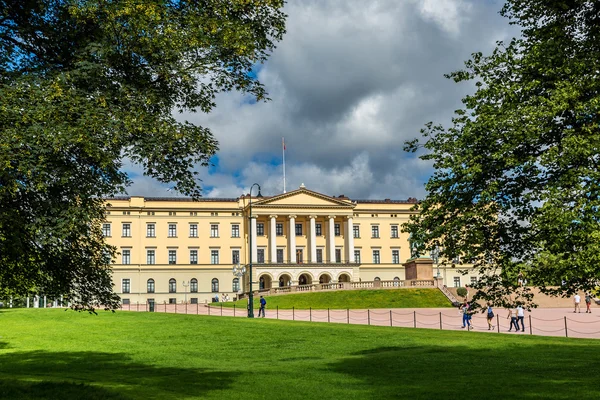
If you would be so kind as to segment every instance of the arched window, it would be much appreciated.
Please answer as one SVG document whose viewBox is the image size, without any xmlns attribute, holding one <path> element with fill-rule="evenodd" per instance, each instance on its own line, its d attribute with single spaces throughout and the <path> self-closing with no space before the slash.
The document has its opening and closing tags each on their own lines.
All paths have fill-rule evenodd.
<svg viewBox="0 0 600 400">
<path fill-rule="evenodd" d="M 176 280 L 173 278 L 172 277 L 169 281 L 169 293 L 176 293 Z"/>
<path fill-rule="evenodd" d="M 393 279 L 394 281 L 398 281 L 401 279 L 398 277 L 394 277 Z"/>
<path fill-rule="evenodd" d="M 393 278 L 394 282 L 394 287 L 398 287 L 399 285 L 400 278 L 399 277 L 395 277 Z"/>
<path fill-rule="evenodd" d="M 378 277 L 375 277 L 374 280 L 375 281 L 379 281 L 382 280 Z"/>
<path fill-rule="evenodd" d="M 196 278 L 194 278 L 190 280 L 190 292 L 193 293 L 197 293 L 198 291 L 198 282 Z"/>
<path fill-rule="evenodd" d="M 154 293 L 155 291 L 155 283 L 154 279 L 151 278 L 147 280 L 147 293 Z"/>
<path fill-rule="evenodd" d="M 217 278 L 213 278 L 211 282 L 211 291 L 215 293 L 219 292 L 219 282 Z"/>
<path fill-rule="evenodd" d="M 240 278 L 234 278 L 232 282 L 232 291 L 234 292 L 238 292 L 240 290 L 239 279 Z"/>
</svg>

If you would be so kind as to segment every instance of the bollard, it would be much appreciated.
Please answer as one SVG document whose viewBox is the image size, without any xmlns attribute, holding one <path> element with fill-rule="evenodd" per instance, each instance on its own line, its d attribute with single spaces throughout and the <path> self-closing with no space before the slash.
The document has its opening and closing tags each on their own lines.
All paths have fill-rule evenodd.
<svg viewBox="0 0 600 400">
<path fill-rule="evenodd" d="M 347 309 L 347 323 L 349 324 L 350 323 L 349 318 L 349 309 Z"/>
<path fill-rule="evenodd" d="M 327 309 L 328 323 L 330 322 L 330 309 L 329 308 Z"/>
<path fill-rule="evenodd" d="M 188 312 L 188 304 L 186 301 L 185 306 L 185 313 L 187 316 Z"/>
<path fill-rule="evenodd" d="M 223 313 L 223 306 L 221 302 L 220 308 L 221 307 L 220 314 L 222 317 Z"/>
<path fill-rule="evenodd" d="M 564 319 L 565 327 L 565 336 L 568 337 L 568 333 L 567 320 L 565 315 Z"/>
<path fill-rule="evenodd" d="M 234 318 L 236 315 L 236 306 L 234 302 L 233 306 L 234 312 Z"/>
<path fill-rule="evenodd" d="M 416 311 L 413 311 L 414 316 L 413 320 L 414 318 L 414 328 L 416 328 Z"/>
<path fill-rule="evenodd" d="M 278 316 L 278 304 L 276 307 L 276 319 L 278 320 L 279 319 Z"/>
<path fill-rule="evenodd" d="M 443 330 L 442 319 L 442 314 L 441 311 L 439 316 L 440 318 L 440 330 Z"/>
<path fill-rule="evenodd" d="M 498 314 L 496 315 L 497 319 L 497 332 L 500 333 L 500 327 L 499 320 L 499 316 Z"/>
<path fill-rule="evenodd" d="M 293 320 L 295 320 L 295 308 L 293 305 Z"/>
<path fill-rule="evenodd" d="M 390 318 L 390 326 L 393 327 L 393 321 L 392 310 L 389 310 Z"/>
<path fill-rule="evenodd" d="M 530 335 L 532 335 L 532 328 L 531 315 L 529 315 L 529 323 L 530 331 Z"/>
<path fill-rule="evenodd" d="M 370 325 L 370 311 L 368 308 L 367 312 L 368 310 L 368 325 Z"/>
<path fill-rule="evenodd" d="M 309 307 L 309 321 L 312 322 L 312 307 Z"/>
</svg>

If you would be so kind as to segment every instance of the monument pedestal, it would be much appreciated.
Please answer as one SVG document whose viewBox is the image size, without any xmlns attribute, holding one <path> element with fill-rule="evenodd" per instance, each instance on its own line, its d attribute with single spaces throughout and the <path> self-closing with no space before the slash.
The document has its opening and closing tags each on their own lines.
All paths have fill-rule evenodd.
<svg viewBox="0 0 600 400">
<path fill-rule="evenodd" d="M 430 258 L 413 258 L 408 260 L 403 264 L 405 268 L 405 280 L 433 280 L 433 260 Z"/>
</svg>

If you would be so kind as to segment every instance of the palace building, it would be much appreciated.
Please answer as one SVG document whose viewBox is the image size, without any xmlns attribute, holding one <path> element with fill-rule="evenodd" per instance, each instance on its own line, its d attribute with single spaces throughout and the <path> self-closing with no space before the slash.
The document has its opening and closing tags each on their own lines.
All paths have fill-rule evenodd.
<svg viewBox="0 0 600 400">
<path fill-rule="evenodd" d="M 125 304 L 154 302 L 161 303 L 189 303 L 210 302 L 217 295 L 221 298 L 224 294 L 233 299 L 240 293 L 249 290 L 249 268 L 243 274 L 233 275 L 233 266 L 248 265 L 252 255 L 253 289 L 301 288 L 307 285 L 346 282 L 387 282 L 394 284 L 416 277 L 407 277 L 405 264 L 411 258 L 408 234 L 401 231 L 402 224 L 407 222 L 416 199 L 400 200 L 354 200 L 344 196 L 331 197 L 307 189 L 302 185 L 299 189 L 270 197 L 206 198 L 195 201 L 187 198 L 139 197 L 118 197 L 107 199 L 107 216 L 102 228 L 109 244 L 116 246 L 119 254 L 113 265 L 115 291 Z M 451 286 L 461 286 L 477 279 L 475 274 L 462 275 L 458 269 L 434 265 L 432 275 L 425 278 Z"/>
</svg>

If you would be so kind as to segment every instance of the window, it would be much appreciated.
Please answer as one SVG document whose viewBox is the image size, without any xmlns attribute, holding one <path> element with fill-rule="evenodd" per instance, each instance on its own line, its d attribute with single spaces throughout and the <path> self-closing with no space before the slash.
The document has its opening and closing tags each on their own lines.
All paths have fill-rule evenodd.
<svg viewBox="0 0 600 400">
<path fill-rule="evenodd" d="M 237 224 L 235 224 L 231 226 L 231 236 L 235 238 L 239 238 L 240 236 L 240 226 Z"/>
<path fill-rule="evenodd" d="M 397 250 L 392 250 L 392 263 L 395 264 L 399 264 L 399 250 L 395 249 Z"/>
<path fill-rule="evenodd" d="M 190 264 L 198 264 L 198 250 L 194 249 L 192 250 L 190 250 Z"/>
<path fill-rule="evenodd" d="M 168 237 L 177 237 L 177 225 L 175 224 L 169 224 L 168 227 Z"/>
<path fill-rule="evenodd" d="M 154 279 L 151 278 L 147 280 L 147 293 L 154 293 L 155 291 L 155 283 Z"/>
<path fill-rule="evenodd" d="M 147 224 L 147 237 L 156 237 L 155 228 L 155 224 Z"/>
<path fill-rule="evenodd" d="M 152 265 L 155 264 L 155 250 L 147 250 L 147 263 L 148 265 Z"/>
<path fill-rule="evenodd" d="M 198 282 L 196 278 L 194 278 L 190 280 L 190 292 L 193 293 L 197 293 L 198 291 Z"/>
<path fill-rule="evenodd" d="M 454 287 L 460 287 L 460 277 L 454 277 L 453 279 Z"/>
<path fill-rule="evenodd" d="M 240 290 L 239 279 L 240 278 L 234 278 L 232 282 L 232 291 L 234 292 L 238 292 Z"/>
<path fill-rule="evenodd" d="M 216 224 L 211 224 L 211 230 L 210 237 L 216 238 L 219 237 L 219 226 Z"/>
<path fill-rule="evenodd" d="M 264 263 L 265 261 L 265 250 L 263 249 L 257 249 L 257 263 Z"/>
<path fill-rule="evenodd" d="M 340 225 L 341 224 L 334 224 L 334 235 L 337 236 L 341 236 Z"/>
<path fill-rule="evenodd" d="M 176 304 L 176 298 L 169 298 L 169 304 Z"/>
<path fill-rule="evenodd" d="M 380 251 L 378 250 L 373 250 L 373 263 L 376 264 L 380 264 Z"/>
<path fill-rule="evenodd" d="M 236 249 L 234 250 L 232 250 L 232 264 L 239 264 L 240 262 L 240 250 Z"/>
<path fill-rule="evenodd" d="M 122 304 L 125 305 L 129 305 L 130 303 L 130 299 L 122 299 Z"/>
<path fill-rule="evenodd" d="M 295 224 L 295 235 L 298 236 L 302 236 L 302 224 Z"/>
<path fill-rule="evenodd" d="M 356 238 L 360 238 L 360 226 L 358 225 L 353 225 L 353 237 Z"/>
<path fill-rule="evenodd" d="M 360 250 L 354 250 L 354 259 L 356 263 L 360 263 L 361 261 L 361 255 Z"/>
<path fill-rule="evenodd" d="M 219 264 L 219 251 L 217 250 L 211 250 L 211 264 Z"/>
<path fill-rule="evenodd" d="M 122 293 L 130 293 L 130 279 L 122 279 Z"/>
<path fill-rule="evenodd" d="M 258 223 L 256 224 L 257 236 L 264 236 L 264 223 Z"/>
<path fill-rule="evenodd" d="M 109 223 L 107 223 L 102 225 L 102 230 L 103 236 L 108 237 L 112 236 L 111 235 L 111 224 Z"/>
<path fill-rule="evenodd" d="M 169 293 L 176 293 L 177 289 L 176 288 L 176 280 L 173 278 L 172 277 L 169 281 Z"/>
<path fill-rule="evenodd" d="M 155 215 L 155 213 L 156 212 L 152 211 L 153 212 L 149 211 L 148 210 L 147 215 L 151 216 L 149 215 Z"/>
<path fill-rule="evenodd" d="M 276 226 L 276 236 L 283 236 L 283 223 L 277 223 Z"/>
<path fill-rule="evenodd" d="M 176 212 L 172 211 L 170 211 L 169 214 L 169 216 L 176 216 L 177 215 Z"/>
<path fill-rule="evenodd" d="M 320 223 L 316 223 L 318 224 L 315 224 L 315 228 L 316 236 L 322 236 L 322 225 Z"/>
<path fill-rule="evenodd" d="M 168 252 L 169 264 L 175 264 L 177 263 L 176 250 L 169 250 Z"/>
<path fill-rule="evenodd" d="M 377 225 L 372 225 L 372 238 L 379 238 L 379 226 Z"/>
<path fill-rule="evenodd" d="M 198 298 L 190 298 L 190 304 L 198 304 Z"/>
<path fill-rule="evenodd" d="M 398 226 L 396 225 L 392 225 L 391 228 L 391 238 L 398 238 Z"/>
<path fill-rule="evenodd" d="M 127 265 L 131 263 L 131 256 L 130 251 L 129 249 L 126 249 L 122 250 L 122 264 Z"/>
<path fill-rule="evenodd" d="M 283 263 L 284 261 L 284 250 L 282 249 L 277 249 L 276 252 L 277 259 L 277 263 Z"/>
<path fill-rule="evenodd" d="M 375 276 L 374 281 L 381 281 L 380 277 L 376 277 Z"/>
<path fill-rule="evenodd" d="M 199 214 L 196 212 L 190 212 L 190 216 L 196 216 Z"/>
<path fill-rule="evenodd" d="M 470 280 L 471 285 L 473 285 L 477 284 L 477 277 L 473 276 L 472 277 L 471 275 Z"/>
<path fill-rule="evenodd" d="M 211 282 L 211 291 L 214 293 L 219 292 L 219 281 L 217 278 L 213 278 Z"/>
<path fill-rule="evenodd" d="M 336 263 L 340 263 L 341 261 L 341 249 L 335 249 L 335 261 Z"/>
<path fill-rule="evenodd" d="M 125 237 L 131 237 L 131 225 L 128 223 L 123 223 L 122 226 L 122 236 Z"/>
<path fill-rule="evenodd" d="M 316 262 L 321 263 L 323 262 L 323 249 L 316 249 Z"/>
<path fill-rule="evenodd" d="M 189 236 L 193 238 L 197 238 L 198 236 L 198 225 L 196 224 L 190 224 L 189 227 Z"/>
</svg>

